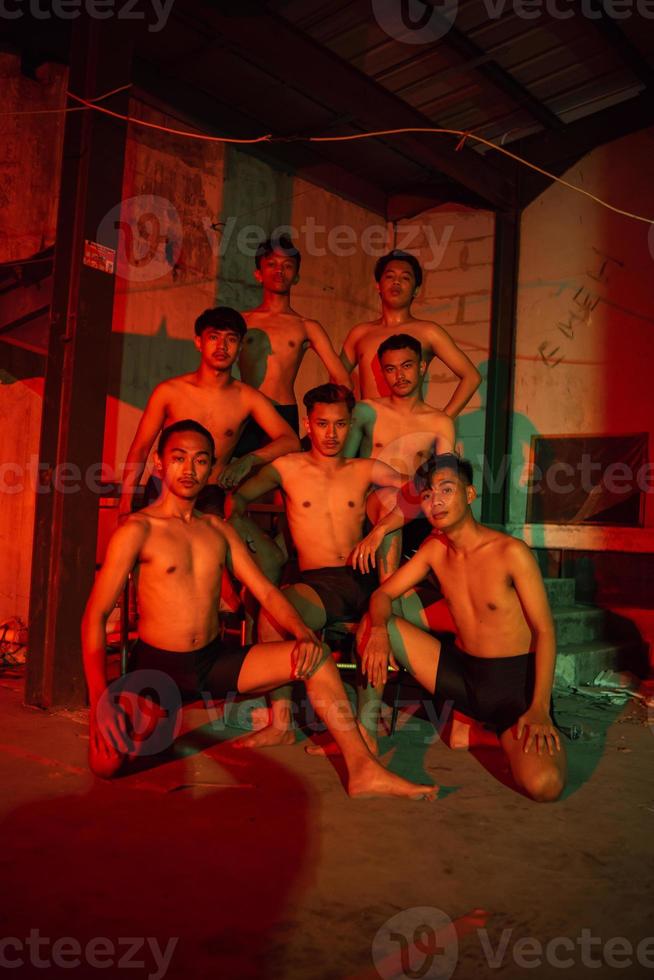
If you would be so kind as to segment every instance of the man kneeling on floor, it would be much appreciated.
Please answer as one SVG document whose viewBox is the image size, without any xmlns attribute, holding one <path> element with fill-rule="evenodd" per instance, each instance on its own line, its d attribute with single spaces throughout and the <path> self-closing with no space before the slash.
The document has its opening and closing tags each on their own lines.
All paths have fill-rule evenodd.
<svg viewBox="0 0 654 980">
<path fill-rule="evenodd" d="M 203 692 L 212 698 L 271 690 L 293 679 L 303 679 L 312 704 L 343 750 L 348 771 L 349 795 L 388 795 L 419 798 L 434 795 L 434 787 L 415 785 L 388 772 L 371 756 L 359 733 L 334 661 L 280 591 L 261 573 L 235 531 L 219 517 L 198 512 L 194 506 L 214 464 L 214 443 L 209 431 L 193 420 L 180 420 L 162 431 L 154 461 L 162 481 L 162 495 L 151 505 L 129 517 L 113 535 L 85 611 L 82 627 L 83 658 L 90 699 L 90 769 L 105 778 L 115 775 L 125 762 L 139 754 L 143 702 L 146 716 L 154 717 L 158 711 L 146 697 L 147 691 L 138 697 L 127 682 L 124 689 L 133 696 L 120 696 L 120 680 L 107 689 L 105 635 L 106 622 L 133 566 L 138 565 L 139 636 L 130 669 L 160 672 L 178 687 L 182 697 L 197 699 Z M 234 573 L 294 640 L 227 650 L 218 638 L 220 585 L 224 564 L 233 567 Z M 159 707 L 160 722 L 171 732 L 175 727 L 166 711 Z"/>
<path fill-rule="evenodd" d="M 415 555 L 372 594 L 368 617 L 361 623 L 357 639 L 363 668 L 371 684 L 382 692 L 389 665 L 402 664 L 434 697 L 437 710 L 441 713 L 446 704 L 495 730 L 519 789 L 538 802 L 558 799 L 565 782 L 565 754 L 551 716 L 551 698 L 556 650 L 554 626 L 539 568 L 528 547 L 521 541 L 477 523 L 469 506 L 475 498 L 471 464 L 453 454 L 442 454 L 423 465 L 414 477 L 423 512 L 434 529 Z M 443 642 L 392 613 L 393 600 L 399 600 L 431 571 L 438 577 L 457 630 L 456 644 Z M 365 538 L 353 556 L 355 562 L 366 548 Z"/>
</svg>

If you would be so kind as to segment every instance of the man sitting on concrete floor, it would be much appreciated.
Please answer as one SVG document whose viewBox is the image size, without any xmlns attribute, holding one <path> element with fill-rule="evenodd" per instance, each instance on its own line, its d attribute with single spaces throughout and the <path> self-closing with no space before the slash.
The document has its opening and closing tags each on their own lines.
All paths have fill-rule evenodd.
<svg viewBox="0 0 654 980">
<path fill-rule="evenodd" d="M 83 658 L 90 699 L 90 767 L 95 774 L 108 778 L 116 774 L 125 761 L 138 755 L 144 697 L 120 697 L 121 686 L 130 693 L 129 675 L 107 688 L 105 636 L 106 621 L 134 564 L 138 562 L 139 637 L 132 659 L 132 670 L 146 671 L 146 689 L 153 687 L 153 672 L 162 672 L 176 684 L 183 695 L 198 698 L 205 691 L 213 698 L 222 698 L 233 692 L 250 693 L 269 690 L 296 678 L 303 680 L 313 705 L 342 749 L 348 769 L 348 791 L 351 796 L 384 795 L 421 798 L 434 795 L 434 787 L 415 785 L 384 770 L 370 754 L 360 735 L 336 667 L 326 647 L 322 646 L 281 592 L 262 575 L 235 531 L 219 518 L 195 511 L 196 500 L 209 478 L 215 460 L 212 436 L 203 426 L 193 420 L 181 420 L 163 430 L 155 460 L 162 479 L 162 492 L 157 501 L 129 518 L 113 535 L 85 611 L 82 627 Z M 226 650 L 219 638 L 218 596 L 224 564 L 232 564 L 235 573 L 293 640 Z M 167 718 L 165 727 L 174 735 L 175 719 Z M 150 704 L 145 709 L 151 720 L 158 710 Z M 159 706 L 159 716 L 166 716 L 166 704 Z"/>
<path fill-rule="evenodd" d="M 290 533 L 297 552 L 300 572 L 298 582 L 285 588 L 285 595 L 311 629 L 319 629 L 338 621 L 358 621 L 367 607 L 369 597 L 379 581 L 373 575 L 360 573 L 349 566 L 350 552 L 363 533 L 368 494 L 375 485 L 399 489 L 406 478 L 381 461 L 374 459 L 344 459 L 343 449 L 349 431 L 354 399 L 351 390 L 341 385 L 325 384 L 309 390 L 303 398 L 307 413 L 306 426 L 311 442 L 310 451 L 290 454 L 265 467 L 255 476 L 242 485 L 231 500 L 235 516 L 244 514 L 248 503 L 279 487 L 283 492 Z M 243 746 L 288 744 L 295 741 L 289 689 L 280 689 L 272 694 L 272 716 L 270 725 L 241 740 Z M 264 605 L 259 621 L 259 637 L 263 640 L 281 639 L 284 634 L 268 615 Z M 370 518 L 376 521 L 381 511 L 370 511 Z"/>
<path fill-rule="evenodd" d="M 240 378 L 267 396 L 294 431 L 298 432 L 299 418 L 294 388 L 296 378 L 306 352 L 311 349 L 318 355 L 332 382 L 350 387 L 349 375 L 339 358 L 326 331 L 319 323 L 296 312 L 291 306 L 291 289 L 298 282 L 301 254 L 288 235 L 282 234 L 262 242 L 256 250 L 255 277 L 264 289 L 260 306 L 242 313 L 248 328 L 239 357 Z M 236 450 L 237 457 L 254 452 L 266 441 L 266 433 L 251 419 L 245 427 Z"/>
<path fill-rule="evenodd" d="M 372 596 L 368 615 L 361 623 L 357 639 L 363 670 L 380 697 L 386 682 L 389 664 L 400 663 L 433 695 L 437 708 L 442 709 L 448 700 L 453 708 L 495 730 L 518 787 L 537 802 L 558 799 L 565 784 L 566 759 L 550 713 L 556 651 L 555 630 L 539 568 L 528 547 L 521 541 L 477 523 L 469 507 L 476 495 L 472 482 L 472 465 L 453 454 L 444 454 L 425 464 L 415 477 L 423 512 L 438 535 L 430 536 L 413 558 L 380 586 Z M 405 601 L 406 594 L 432 570 L 437 576 L 457 629 L 457 643 L 442 642 L 392 612 L 393 600 Z M 367 567 L 374 545 L 364 541 L 354 550 L 353 559 Z M 392 526 L 395 514 L 382 522 Z"/>
</svg>

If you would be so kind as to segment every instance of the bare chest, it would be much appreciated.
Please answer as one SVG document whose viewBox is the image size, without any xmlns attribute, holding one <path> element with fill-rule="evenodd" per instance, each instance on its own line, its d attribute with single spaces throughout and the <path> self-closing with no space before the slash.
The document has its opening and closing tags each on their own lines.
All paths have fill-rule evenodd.
<svg viewBox="0 0 654 980">
<path fill-rule="evenodd" d="M 225 542 L 218 533 L 204 522 L 199 521 L 190 527 L 176 521 L 173 527 L 167 526 L 154 530 L 149 539 L 147 547 L 140 557 L 140 578 L 142 583 L 176 591 L 179 595 L 199 582 L 210 592 L 213 581 L 219 583 L 226 556 Z"/>
<path fill-rule="evenodd" d="M 247 416 L 247 412 L 237 389 L 217 393 L 189 386 L 174 394 L 167 407 L 166 426 L 182 419 L 191 418 L 201 423 L 212 433 L 216 446 L 216 454 L 220 457 L 234 445 Z"/>
</svg>

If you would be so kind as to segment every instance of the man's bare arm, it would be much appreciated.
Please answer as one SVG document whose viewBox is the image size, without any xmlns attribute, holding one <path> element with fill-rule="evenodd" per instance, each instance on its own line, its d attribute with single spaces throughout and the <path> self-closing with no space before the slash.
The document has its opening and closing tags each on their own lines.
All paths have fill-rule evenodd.
<svg viewBox="0 0 654 980">
<path fill-rule="evenodd" d="M 260 604 L 266 615 L 272 620 L 282 633 L 286 633 L 297 640 L 292 656 L 295 676 L 302 678 L 310 676 L 320 663 L 322 656 L 322 646 L 313 632 L 303 621 L 296 610 L 285 597 L 282 592 L 265 577 L 253 560 L 236 532 L 228 525 L 219 522 L 217 518 L 211 518 L 212 522 L 218 523 L 228 542 L 227 565 L 239 581 L 246 586 Z"/>
<path fill-rule="evenodd" d="M 146 519 L 134 515 L 115 531 L 109 542 L 104 562 L 97 576 L 86 606 L 82 622 L 82 646 L 83 660 L 91 707 L 95 705 L 106 686 L 106 622 L 112 611 L 148 535 L 148 524 Z"/>
<path fill-rule="evenodd" d="M 228 497 L 225 504 L 225 513 L 228 518 L 245 516 L 248 504 L 280 486 L 281 478 L 277 468 L 269 464 L 240 486 L 238 490 Z"/>
<path fill-rule="evenodd" d="M 550 702 L 553 683 L 556 653 L 556 637 L 554 624 L 540 570 L 536 561 L 528 546 L 515 539 L 507 545 L 508 571 L 511 576 L 526 619 L 535 639 L 535 674 L 534 689 L 530 707 L 518 722 L 518 738 L 527 728 L 526 752 L 534 745 L 539 753 L 545 748 L 551 754 L 555 748 L 560 748 L 559 738 L 550 718 Z"/>
<path fill-rule="evenodd" d="M 357 402 L 352 413 L 350 428 L 343 450 L 343 454 L 345 458 L 356 458 L 359 453 L 366 426 L 366 407 L 364 402 Z"/>
<path fill-rule="evenodd" d="M 387 679 L 388 665 L 397 666 L 393 657 L 388 634 L 388 623 L 392 614 L 392 601 L 398 598 L 424 578 L 432 568 L 427 556 L 432 545 L 420 549 L 409 561 L 386 580 L 372 595 L 367 615 L 362 620 L 357 632 L 357 648 L 361 657 L 361 667 L 373 686 L 380 688 L 384 686 Z"/>
<path fill-rule="evenodd" d="M 464 352 L 457 345 L 445 329 L 436 324 L 430 324 L 429 339 L 435 354 L 460 380 L 451 398 L 443 410 L 450 418 L 455 418 L 461 412 L 481 383 L 481 375 Z"/>
<path fill-rule="evenodd" d="M 305 326 L 308 339 L 311 347 L 320 358 L 328 373 L 330 382 L 352 388 L 352 383 L 349 372 L 337 355 L 329 337 L 325 330 L 316 320 L 305 320 Z"/>
<path fill-rule="evenodd" d="M 149 399 L 140 421 L 125 462 L 119 506 L 119 518 L 123 518 L 131 512 L 133 494 L 140 481 L 150 452 L 156 438 L 163 426 L 166 416 L 166 409 L 169 393 L 168 383 L 164 382 L 155 388 Z"/>
<path fill-rule="evenodd" d="M 455 426 L 452 418 L 448 416 L 441 420 L 438 433 L 436 435 L 434 443 L 434 452 L 438 454 L 454 452 L 455 442 Z"/>
<path fill-rule="evenodd" d="M 231 461 L 223 470 L 218 479 L 218 484 L 226 489 L 236 486 L 244 480 L 254 467 L 271 462 L 277 458 L 300 449 L 299 439 L 288 424 L 278 413 L 269 399 L 264 395 L 249 386 L 243 385 L 247 392 L 247 407 L 252 418 L 266 433 L 271 441 L 253 453 Z"/>
<path fill-rule="evenodd" d="M 349 375 L 351 375 L 357 365 L 356 350 L 356 344 L 362 331 L 362 325 L 360 324 L 351 329 L 345 339 L 340 355 L 340 359 Z"/>
</svg>

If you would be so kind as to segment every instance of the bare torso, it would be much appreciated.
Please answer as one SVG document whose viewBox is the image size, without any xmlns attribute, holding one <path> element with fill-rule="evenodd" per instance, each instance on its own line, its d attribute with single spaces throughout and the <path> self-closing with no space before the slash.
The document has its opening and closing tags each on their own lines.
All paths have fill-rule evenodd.
<svg viewBox="0 0 654 980">
<path fill-rule="evenodd" d="M 400 472 L 411 474 L 434 452 L 445 452 L 453 450 L 453 424 L 448 415 L 420 401 L 411 412 L 399 412 L 388 397 L 360 402 L 356 409 L 362 421 L 363 434 L 360 449 L 360 456 L 378 458 Z"/>
<path fill-rule="evenodd" d="M 139 615 L 139 635 L 144 642 L 163 649 L 184 652 L 202 648 L 216 636 L 219 626 L 218 608 L 223 569 L 226 561 L 227 543 L 218 519 L 195 511 L 189 523 L 178 517 L 156 516 L 162 511 L 154 504 L 129 519 L 147 523 L 147 537 L 139 555 L 137 583 Z"/>
<path fill-rule="evenodd" d="M 377 355 L 377 349 L 382 342 L 393 334 L 406 333 L 412 336 L 420 342 L 422 347 L 422 357 L 426 361 L 428 368 L 435 355 L 431 339 L 435 324 L 410 317 L 405 323 L 391 327 L 385 324 L 381 319 L 360 325 L 355 328 L 356 338 L 354 345 L 355 361 L 358 366 L 361 398 L 368 399 L 390 396 L 390 389 L 381 369 Z M 430 377 L 427 371 L 423 381 L 423 390 L 425 390 Z"/>
<path fill-rule="evenodd" d="M 220 389 L 198 385 L 195 373 L 191 373 L 166 381 L 166 400 L 164 428 L 179 420 L 190 418 L 199 422 L 211 432 L 215 442 L 216 460 L 209 482 L 215 483 L 221 471 L 231 458 L 244 424 L 249 415 L 249 406 L 246 392 L 243 385 L 235 379 L 227 386 Z"/>
<path fill-rule="evenodd" d="M 272 313 L 253 310 L 243 314 L 249 328 L 244 339 L 239 362 L 239 368 L 242 380 L 266 395 L 276 404 L 285 405 L 295 404 L 294 383 L 303 357 L 308 345 L 307 331 L 304 318 L 295 313 Z"/>
<path fill-rule="evenodd" d="M 478 657 L 505 657 L 524 653 L 534 649 L 531 630 L 526 620 L 508 568 L 508 549 L 516 543 L 507 535 L 485 528 L 479 546 L 466 556 L 453 550 L 442 535 L 425 544 L 425 555 L 438 578 L 447 603 L 457 628 L 458 639 L 463 649 Z"/>
<path fill-rule="evenodd" d="M 340 459 L 337 467 L 322 467 L 314 462 L 308 453 L 295 453 L 276 460 L 274 466 L 280 475 L 286 502 L 287 517 L 292 538 L 297 549 L 300 568 L 305 570 L 314 568 L 344 566 L 354 546 L 361 538 L 365 515 L 366 497 L 370 488 L 372 467 L 368 460 L 352 459 Z"/>
</svg>

